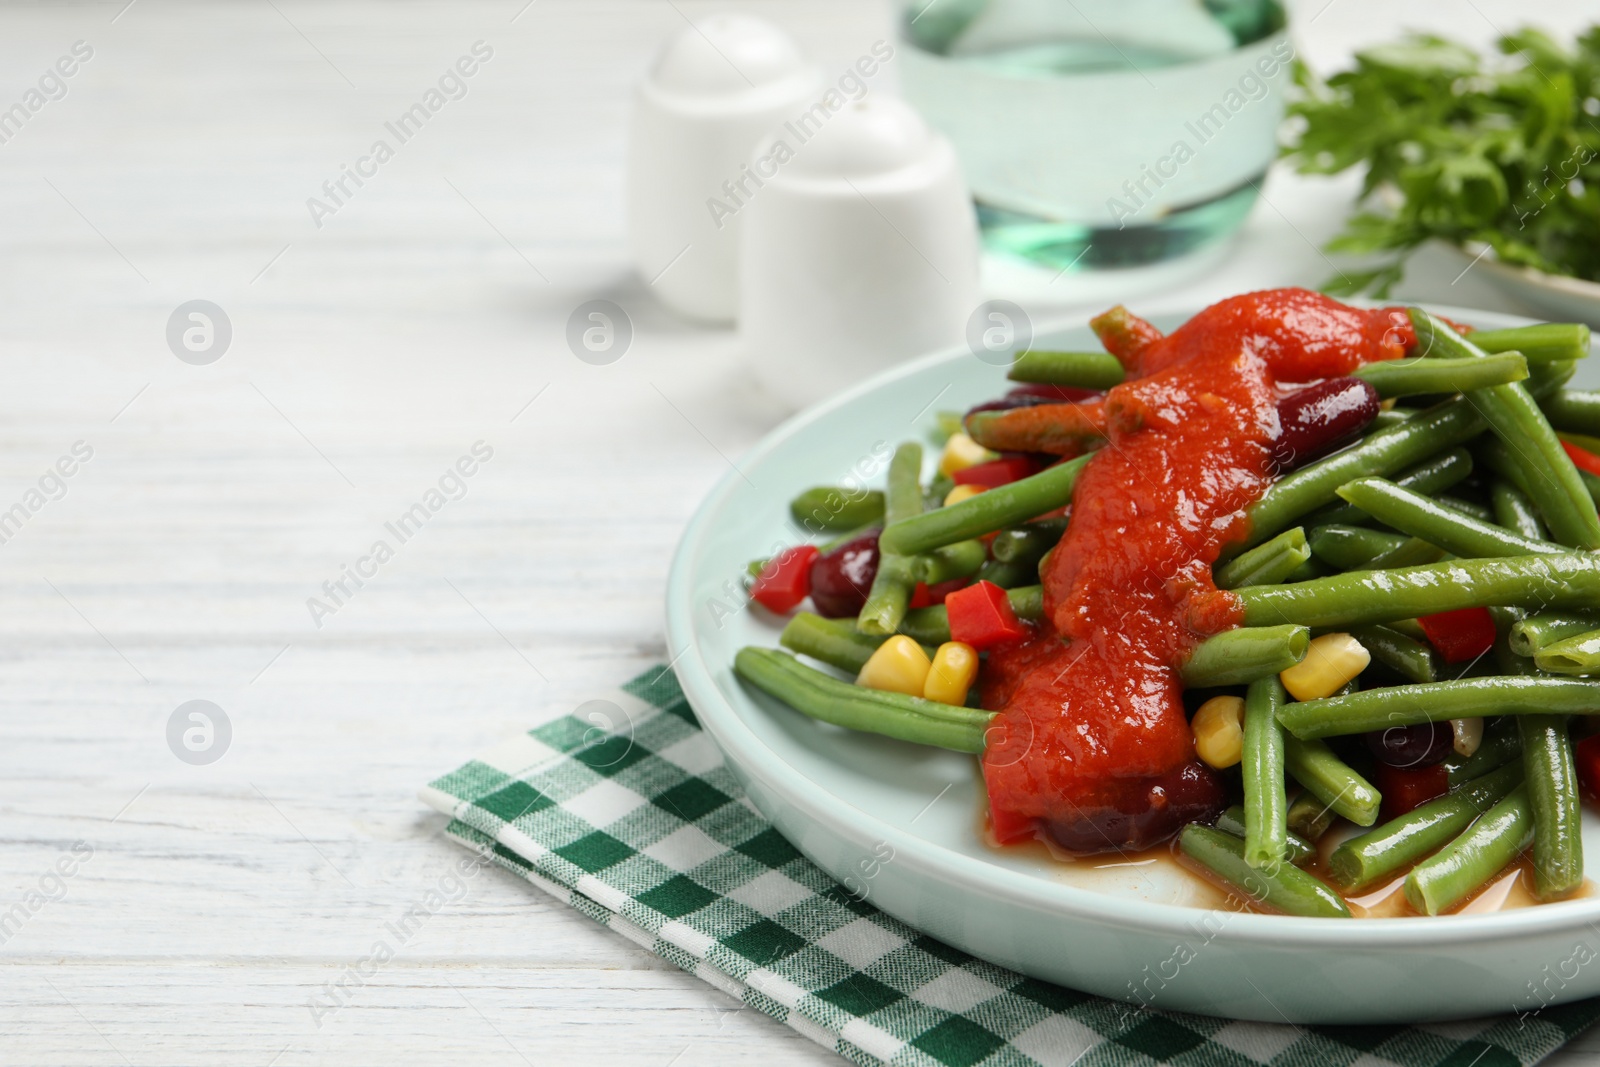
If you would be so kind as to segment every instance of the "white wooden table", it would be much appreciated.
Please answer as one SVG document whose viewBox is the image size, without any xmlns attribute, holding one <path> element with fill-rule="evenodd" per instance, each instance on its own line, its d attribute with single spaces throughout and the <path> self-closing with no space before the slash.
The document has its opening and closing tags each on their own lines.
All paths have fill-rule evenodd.
<svg viewBox="0 0 1600 1067">
<path fill-rule="evenodd" d="M 480 1061 L 487 1063 L 837 1063 L 801 1038 L 497 872 L 482 876 L 320 1026 L 306 1004 L 437 882 L 457 854 L 413 791 L 488 743 L 574 706 L 664 657 L 660 621 L 664 573 L 681 524 L 729 462 L 783 416 L 744 376 L 734 335 L 676 322 L 629 269 L 621 213 L 621 164 L 629 88 L 661 38 L 718 6 L 683 0 L 521 0 L 393 5 L 286 0 L 218 5 L 115 2 L 0 10 L 0 109 L 16 101 L 79 40 L 93 53 L 0 149 L 0 360 L 0 513 L 22 501 L 25 521 L 1 528 L 0 915 L 20 902 L 25 917 L 0 931 L 0 1061 L 9 1064 L 275 1064 Z M 1141 302 L 1148 309 L 1195 305 L 1246 288 L 1321 281 L 1328 269 L 1313 246 L 1333 231 L 1352 186 L 1274 176 L 1234 254 L 1203 279 Z M 494 54 L 422 131 L 316 228 L 306 204 L 479 39 Z M 465 488 L 318 626 L 306 606 L 479 440 L 494 450 Z M 789 27 L 822 62 L 844 64 L 891 30 L 888 7 L 851 0 L 784 0 L 747 6 Z M 1298 5 L 1306 56 L 1323 67 L 1395 29 L 1398 5 L 1371 0 L 1314 0 Z M 598 295 L 625 306 L 637 330 L 630 352 L 609 368 L 580 363 L 563 342 L 568 313 Z M 165 324 L 178 304 L 203 297 L 226 310 L 234 336 L 221 360 L 189 366 L 168 350 Z M 233 730 L 226 756 L 209 766 L 182 763 L 167 746 L 168 717 L 196 698 L 221 706 Z M 1499 308 L 1509 306 L 1443 255 L 1422 260 L 1405 295 Z M 1523 17 L 1514 0 L 1430 4 L 1428 24 L 1479 40 Z M 80 440 L 88 459 L 32 510 L 28 490 Z M 1085 311 L 1068 278 L 1056 308 L 1035 304 L 1036 319 Z M 1545 5 L 1552 25 L 1574 26 L 1584 4 Z M 1600 1062 L 1600 1036 L 1559 1062 Z"/>
</svg>

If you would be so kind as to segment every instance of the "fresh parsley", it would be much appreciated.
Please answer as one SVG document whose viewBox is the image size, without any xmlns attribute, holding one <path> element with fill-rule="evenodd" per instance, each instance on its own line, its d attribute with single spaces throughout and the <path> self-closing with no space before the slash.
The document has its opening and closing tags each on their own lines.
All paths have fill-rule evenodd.
<svg viewBox="0 0 1600 1067">
<path fill-rule="evenodd" d="M 1457 245 L 1483 241 L 1501 261 L 1600 282 L 1600 26 L 1594 26 L 1567 48 L 1537 29 L 1523 29 L 1498 41 L 1500 56 L 1488 57 L 1440 37 L 1416 35 L 1357 54 L 1355 67 L 1321 82 L 1301 68 L 1296 71 L 1301 96 L 1290 105 L 1291 122 L 1285 154 L 1301 173 L 1334 174 L 1365 163 L 1367 169 L 1356 212 L 1327 250 L 1368 257 L 1395 254 L 1375 269 L 1343 272 L 1325 287 L 1332 293 L 1370 292 L 1381 297 L 1401 278 L 1406 255 L 1435 237 Z"/>
</svg>

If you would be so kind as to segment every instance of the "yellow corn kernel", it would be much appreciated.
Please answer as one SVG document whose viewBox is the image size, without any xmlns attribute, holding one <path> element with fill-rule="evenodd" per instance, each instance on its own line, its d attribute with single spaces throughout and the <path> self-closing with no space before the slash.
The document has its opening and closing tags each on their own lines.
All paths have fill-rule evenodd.
<svg viewBox="0 0 1600 1067">
<path fill-rule="evenodd" d="M 968 484 L 961 484 L 953 487 L 949 492 L 944 500 L 944 505 L 949 506 L 971 498 L 986 491 L 986 487 Z"/>
<path fill-rule="evenodd" d="M 1332 633 L 1313 639 L 1303 660 L 1280 673 L 1280 679 L 1290 694 L 1298 701 L 1329 697 L 1347 684 L 1364 670 L 1370 662 L 1370 653 L 1349 633 Z"/>
<path fill-rule="evenodd" d="M 1223 769 L 1239 763 L 1242 757 L 1242 740 L 1244 700 L 1237 696 L 1225 695 L 1211 698 L 1201 705 L 1191 722 L 1196 752 L 1203 761 L 1214 768 Z"/>
<path fill-rule="evenodd" d="M 957 471 L 998 458 L 997 454 L 980 445 L 964 432 L 958 432 L 950 436 L 946 442 L 939 464 L 939 472 L 948 476 Z"/>
<path fill-rule="evenodd" d="M 930 700 L 960 706 L 965 704 L 970 687 L 976 678 L 979 662 L 978 652 L 968 644 L 952 641 L 940 645 L 933 658 L 921 695 Z"/>
<path fill-rule="evenodd" d="M 869 688 L 900 693 L 912 696 L 922 696 L 931 665 L 928 656 L 917 642 L 903 634 L 889 637 L 871 656 L 858 675 L 857 684 Z"/>
</svg>

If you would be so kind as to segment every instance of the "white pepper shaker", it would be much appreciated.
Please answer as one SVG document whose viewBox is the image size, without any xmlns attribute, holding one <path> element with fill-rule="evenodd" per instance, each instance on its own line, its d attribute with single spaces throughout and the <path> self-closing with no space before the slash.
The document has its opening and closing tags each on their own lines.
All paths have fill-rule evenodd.
<svg viewBox="0 0 1600 1067">
<path fill-rule="evenodd" d="M 636 94 L 627 165 L 628 220 L 633 257 L 639 273 L 663 302 L 679 313 L 706 322 L 729 322 L 737 314 L 737 233 L 741 209 L 758 187 L 746 170 L 752 148 L 763 135 L 811 103 L 822 92 L 820 70 L 805 61 L 792 38 L 768 22 L 746 15 L 724 12 L 685 28 L 666 43 Z"/>
<path fill-rule="evenodd" d="M 795 407 L 806 405 L 909 357 L 960 343 L 978 300 L 979 233 L 974 208 L 951 145 L 902 101 L 871 96 L 839 107 L 818 124 L 781 127 L 758 147 L 752 166 L 770 176 L 744 212 L 740 248 L 740 324 L 743 346 L 755 374 L 767 390 Z"/>
</svg>

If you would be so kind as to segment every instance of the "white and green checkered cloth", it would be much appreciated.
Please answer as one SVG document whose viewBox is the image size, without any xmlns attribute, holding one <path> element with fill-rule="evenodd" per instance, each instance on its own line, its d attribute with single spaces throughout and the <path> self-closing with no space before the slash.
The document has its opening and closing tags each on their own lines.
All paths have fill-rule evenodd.
<svg viewBox="0 0 1600 1067">
<path fill-rule="evenodd" d="M 663 667 L 637 677 L 601 703 L 615 723 L 574 714 L 518 736 L 423 789 L 423 800 L 452 818 L 448 834 L 595 920 L 858 1064 L 927 1067 L 1210 1065 L 1401 1065 L 1405 1067 L 1526 1067 L 1549 1055 L 1600 1016 L 1600 999 L 1549 1009 L 1534 1016 L 1421 1026 L 1292 1027 L 1142 1010 L 1025 977 L 936 942 L 859 900 L 802 856 L 753 809 L 710 738 L 702 732 L 671 671 Z"/>
</svg>

